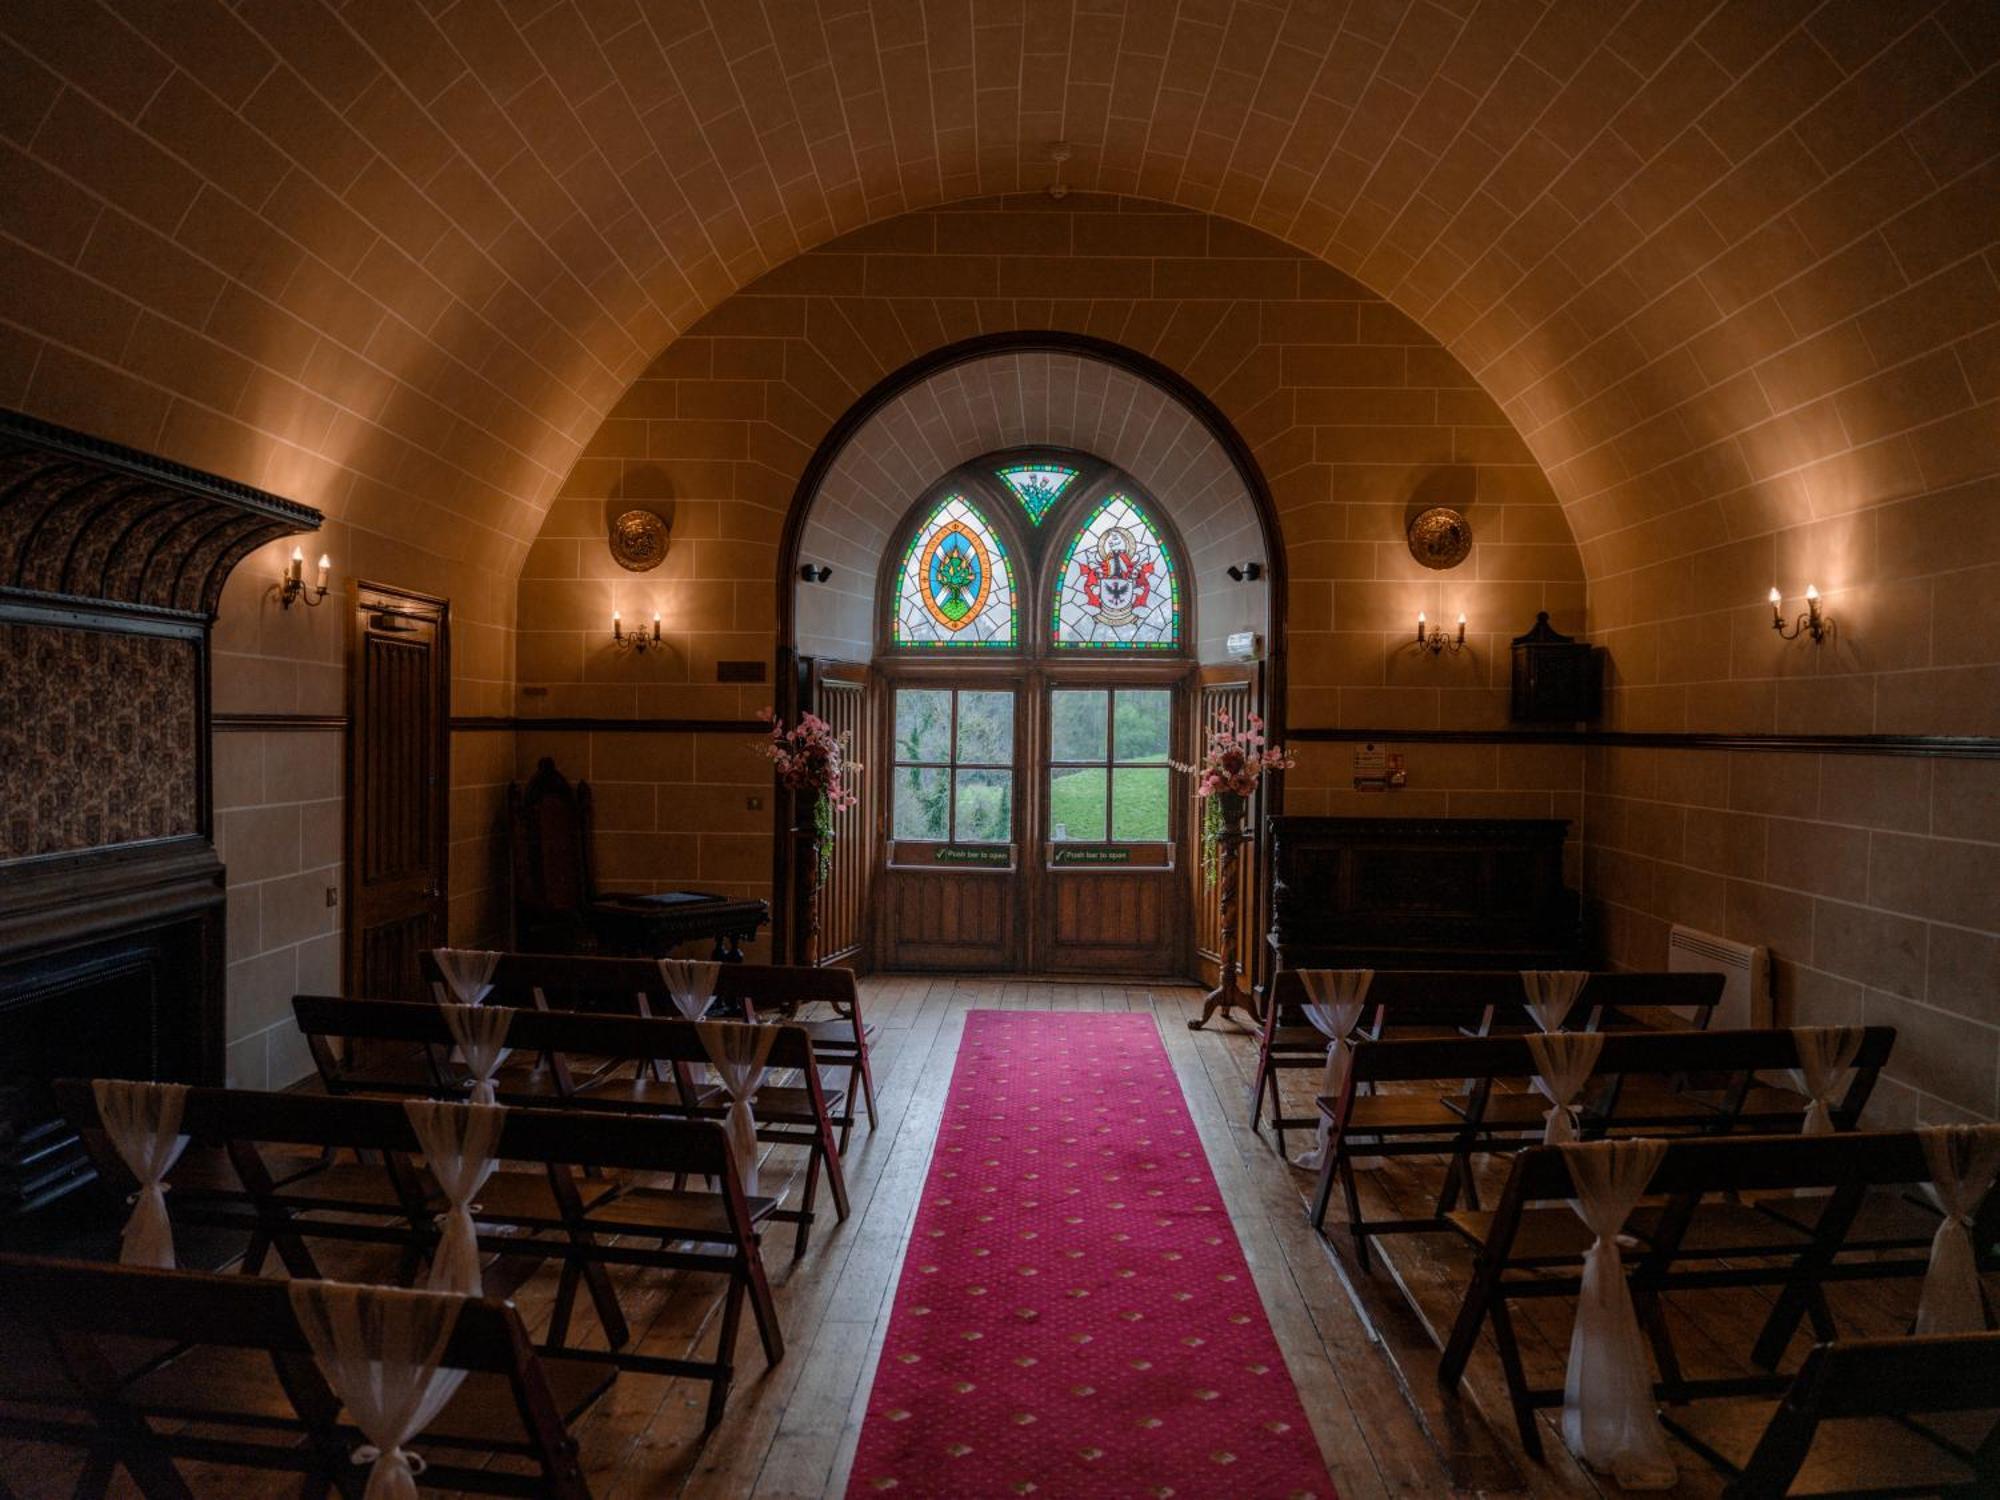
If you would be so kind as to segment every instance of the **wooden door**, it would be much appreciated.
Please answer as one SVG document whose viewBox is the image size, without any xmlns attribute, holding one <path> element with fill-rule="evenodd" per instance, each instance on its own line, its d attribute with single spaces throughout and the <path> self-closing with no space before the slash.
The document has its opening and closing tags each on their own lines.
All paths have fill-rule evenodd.
<svg viewBox="0 0 2000 1500">
<path fill-rule="evenodd" d="M 1198 761 L 1211 734 L 1225 715 L 1240 729 L 1261 707 L 1259 667 L 1202 667 L 1196 686 L 1196 702 L 1188 740 L 1188 761 Z M 1247 989 L 1262 970 L 1259 963 L 1264 950 L 1264 915 L 1257 900 L 1263 856 L 1262 823 L 1266 809 L 1261 791 L 1246 815 L 1246 838 L 1238 860 L 1237 961 Z M 1197 975 L 1204 986 L 1219 983 L 1221 947 L 1220 934 L 1220 887 L 1197 868 L 1193 889 L 1195 896 L 1195 962 Z M 1197 834 L 1204 809 L 1195 797 L 1191 777 L 1182 790 Z"/>
<path fill-rule="evenodd" d="M 872 708 L 869 672 L 865 664 L 814 659 L 809 669 L 810 706 L 847 744 L 847 758 L 863 767 L 850 781 L 859 798 L 854 806 L 834 812 L 835 836 L 830 871 L 819 893 L 818 947 L 820 964 L 866 967 L 867 919 L 874 864 L 870 835 L 874 825 L 875 787 L 871 772 L 875 762 L 875 719 Z"/>
<path fill-rule="evenodd" d="M 357 588 L 350 667 L 351 743 L 349 759 L 347 881 L 347 977 L 349 993 L 380 999 L 422 999 L 418 954 L 447 941 L 449 643 L 447 601 L 364 583 Z"/>
<path fill-rule="evenodd" d="M 883 853 L 876 872 L 876 951 L 882 968 L 978 971 L 1013 971 L 1026 963 L 1023 949 L 1021 745 L 1028 743 L 1019 678 L 968 673 L 947 679 L 914 677 L 885 683 L 878 719 L 880 758 L 878 829 Z"/>
<path fill-rule="evenodd" d="M 1168 760 L 1181 739 L 1184 692 L 1175 677 L 1110 678 L 1094 673 L 1086 678 L 1066 674 L 1052 678 L 1044 694 L 1038 786 L 1041 817 L 1032 884 L 1038 914 L 1036 967 L 1047 972 L 1140 975 L 1185 974 L 1188 958 L 1186 848 L 1187 819 Z"/>
</svg>

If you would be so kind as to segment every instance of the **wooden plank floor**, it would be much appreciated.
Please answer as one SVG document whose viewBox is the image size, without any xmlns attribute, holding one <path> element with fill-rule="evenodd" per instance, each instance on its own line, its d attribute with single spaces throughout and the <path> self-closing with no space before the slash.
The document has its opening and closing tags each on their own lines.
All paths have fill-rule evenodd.
<svg viewBox="0 0 2000 1500">
<path fill-rule="evenodd" d="M 880 1127 L 858 1126 L 845 1163 L 854 1211 L 845 1226 L 823 1219 L 803 1260 L 788 1260 L 789 1231 L 766 1249 L 789 1352 L 767 1372 L 751 1335 L 740 1345 L 741 1372 L 721 1428 L 701 1440 L 702 1386 L 625 1374 L 578 1429 L 593 1494 L 618 1500 L 757 1496 L 764 1500 L 842 1495 L 967 1010 L 972 1008 L 1153 1011 L 1296 1385 L 1342 1497 L 1460 1494 L 1426 1431 L 1438 1431 L 1437 1397 L 1425 1388 L 1413 1407 L 1400 1382 L 1425 1380 L 1422 1323 L 1448 1325 L 1469 1258 L 1444 1236 L 1401 1236 L 1371 1286 L 1361 1286 L 1303 1221 L 1307 1175 L 1281 1162 L 1269 1138 L 1247 1128 L 1247 1094 L 1256 1048 L 1248 1031 L 1227 1025 L 1191 1034 L 1200 992 L 1184 986 L 886 975 L 864 982 L 864 1007 L 874 1026 Z M 1472 1449 L 1492 1448 L 1490 1472 L 1510 1480 L 1481 1487 L 1545 1496 L 1612 1495 L 1568 1457 L 1545 1418 L 1545 1465 L 1520 1455 L 1490 1346 L 1474 1364 L 1470 1404 L 1452 1417 L 1473 1423 Z M 642 1349 L 670 1354 L 713 1338 L 721 1285 L 715 1278 L 661 1275 L 624 1295 Z M 1710 1297 L 1696 1318 L 1674 1309 L 1692 1373 L 1741 1367 L 1722 1328 L 1755 1310 Z M 68 1494 L 77 1464 L 39 1449 L 0 1450 L 0 1478 L 25 1500 Z M 1533 1380 L 1559 1379 L 1569 1309 L 1532 1305 L 1520 1320 Z M 1843 1324 L 1858 1331 L 1889 1332 L 1908 1317 L 1913 1283 L 1886 1290 L 1840 1289 Z M 1401 1165 L 1370 1182 L 1374 1213 L 1427 1190 L 1426 1169 Z M 1681 1495 L 1718 1495 L 1720 1478 L 1683 1451 Z M 532 1328 L 545 1315 L 553 1275 L 539 1273 L 516 1297 Z M 1399 1351 L 1401 1374 L 1361 1309 L 1408 1323 L 1380 1331 Z M 201 1494 L 279 1495 L 231 1476 Z M 1395 1277 L 1413 1290 L 1424 1317 L 1398 1314 Z M 766 1161 L 767 1184 L 796 1168 L 787 1149 Z M 1301 1105 L 1309 1080 L 1295 1072 Z"/>
</svg>

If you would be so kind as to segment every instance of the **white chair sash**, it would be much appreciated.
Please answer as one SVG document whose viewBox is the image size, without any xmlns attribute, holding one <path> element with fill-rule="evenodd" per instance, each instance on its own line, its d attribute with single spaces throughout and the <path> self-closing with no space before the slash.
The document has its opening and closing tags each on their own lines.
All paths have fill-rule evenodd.
<svg viewBox="0 0 2000 1500">
<path fill-rule="evenodd" d="M 431 1292 L 312 1280 L 288 1282 L 290 1305 L 323 1375 L 369 1442 L 353 1451 L 353 1462 L 372 1464 L 363 1500 L 418 1500 L 415 1476 L 423 1472 L 423 1459 L 402 1446 L 434 1420 L 467 1376 L 465 1371 L 439 1367 L 463 1305 L 463 1298 Z"/>
<path fill-rule="evenodd" d="M 745 1194 L 756 1195 L 759 1187 L 756 1127 L 751 1101 L 764 1079 L 765 1063 L 776 1036 L 776 1028 L 752 1024 L 703 1020 L 696 1023 L 705 1052 L 721 1084 L 732 1101 L 724 1123 Z"/>
<path fill-rule="evenodd" d="M 1544 1144 L 1559 1144 L 1578 1140 L 1580 1124 L 1575 1102 L 1591 1075 L 1602 1052 L 1605 1039 L 1601 1033 L 1551 1031 L 1527 1034 L 1525 1040 L 1538 1069 L 1533 1086 L 1552 1103 L 1545 1115 Z"/>
<path fill-rule="evenodd" d="M 1918 1131 L 1932 1178 L 1925 1188 L 1945 1217 L 1934 1237 L 1921 1293 L 1915 1328 L 1917 1334 L 1968 1333 L 1984 1331 L 1985 1315 L 1972 1235 L 1975 1216 L 2000 1175 L 2000 1124 L 1926 1127 Z"/>
<path fill-rule="evenodd" d="M 458 1055 L 470 1073 L 470 1102 L 490 1106 L 496 1102 L 495 1075 L 512 1050 L 505 1045 L 514 1012 L 508 1007 L 458 1004 L 441 1001 L 439 1008 L 454 1039 Z"/>
<path fill-rule="evenodd" d="M 1521 970 L 1521 975 L 1530 1014 L 1543 1032 L 1559 1031 L 1590 977 L 1589 971 Z"/>
<path fill-rule="evenodd" d="M 412 1099 L 403 1106 L 421 1145 L 431 1174 L 448 1200 L 446 1212 L 440 1216 L 443 1232 L 433 1257 L 427 1289 L 479 1296 L 483 1288 L 472 1199 L 497 1167 L 495 1151 L 506 1115 L 505 1107 L 484 1103 L 465 1104 Z"/>
<path fill-rule="evenodd" d="M 1808 1096 L 1809 1102 L 1801 1134 L 1812 1135 L 1830 1133 L 1834 1128 L 1830 1107 L 1845 1090 L 1848 1074 L 1863 1038 L 1863 1029 L 1855 1026 L 1812 1026 L 1791 1028 L 1800 1066 L 1787 1072 L 1793 1087 Z"/>
<path fill-rule="evenodd" d="M 1319 1093 L 1337 1099 L 1344 1088 L 1349 1064 L 1348 1037 L 1360 1021 L 1373 975 L 1372 969 L 1306 969 L 1299 972 L 1308 997 L 1302 1009 L 1313 1027 L 1327 1038 L 1326 1057 Z M 1316 1171 L 1323 1163 L 1331 1132 L 1331 1122 L 1322 1114 L 1318 1120 L 1314 1148 L 1295 1159 L 1298 1166 Z M 1359 1171 L 1380 1167 L 1379 1159 L 1353 1159 L 1350 1164 Z"/>
<path fill-rule="evenodd" d="M 189 1138 L 179 1132 L 188 1090 L 185 1084 L 98 1079 L 92 1084 L 99 1115 L 109 1139 L 140 1186 L 121 1234 L 121 1263 L 158 1269 L 172 1269 L 176 1266 L 170 1217 L 166 1207 L 164 1179 L 185 1149 Z"/>
<path fill-rule="evenodd" d="M 1666 1150 L 1666 1142 L 1646 1138 L 1563 1145 L 1561 1149 L 1578 1197 L 1570 1205 L 1596 1237 L 1585 1256 L 1576 1318 L 1568 1355 L 1561 1427 L 1566 1446 L 1591 1468 L 1612 1474 L 1621 1486 L 1632 1489 L 1672 1488 L 1678 1477 L 1658 1416 L 1646 1354 L 1617 1243 L 1629 1213 L 1642 1196 Z"/>
<path fill-rule="evenodd" d="M 698 961 L 663 958 L 658 961 L 660 972 L 673 1004 L 683 1018 L 692 1021 L 699 1020 L 713 1004 L 720 964 L 712 961 Z"/>
<path fill-rule="evenodd" d="M 434 950 L 434 956 L 451 997 L 460 1004 L 479 1005 L 492 988 L 491 979 L 501 956 L 499 952 L 488 950 L 441 948 Z"/>
</svg>

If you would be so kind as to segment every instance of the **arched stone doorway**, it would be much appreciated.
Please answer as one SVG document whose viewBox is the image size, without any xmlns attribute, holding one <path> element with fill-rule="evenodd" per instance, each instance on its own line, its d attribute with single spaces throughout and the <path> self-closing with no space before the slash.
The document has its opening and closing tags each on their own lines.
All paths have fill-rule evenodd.
<svg viewBox="0 0 2000 1500">
<path fill-rule="evenodd" d="M 1158 714 L 1172 760 L 1187 759 L 1200 729 L 1224 712 L 1282 718 L 1284 553 L 1265 482 L 1241 437 L 1204 395 L 1165 367 L 1103 340 L 1033 333 L 981 338 L 942 349 L 883 380 L 834 425 L 800 479 L 779 553 L 781 709 L 819 711 L 849 733 L 868 770 L 862 804 L 843 816 L 833 873 L 819 899 L 820 957 L 896 967 L 1051 971 L 1118 965 L 1130 972 L 1203 973 L 1217 960 L 1213 890 L 1203 885 L 1185 785 L 1158 769 L 1172 809 L 1163 828 L 1114 823 L 1109 787 L 1120 778 L 1117 715 Z M 897 637 L 893 596 L 904 554 L 947 492 L 970 492 L 994 543 L 1019 562 L 1019 625 L 998 648 L 923 650 Z M 1133 652 L 1116 630 L 1081 650 L 1065 650 L 1053 610 L 1087 510 L 1123 493 L 1158 524 L 1157 544 L 1174 559 L 1184 622 L 1168 649 Z M 963 682 L 1006 703 L 1012 741 L 1006 767 L 921 763 L 924 747 L 909 742 L 911 694 L 947 692 L 955 716 Z M 943 830 L 899 827 L 892 790 L 898 781 L 1004 771 L 1011 789 L 1004 839 L 959 839 L 950 796 Z M 1105 824 L 1100 837 L 1077 837 L 1058 811 L 1093 771 L 1064 761 L 1051 726 L 1103 695 Z M 999 475 L 1009 462 L 1049 462 L 1079 470 L 1077 486 L 1032 518 Z M 803 951 L 807 889 L 782 837 L 775 885 L 796 956 Z M 1156 775 L 1135 763 L 1121 768 L 1129 785 Z"/>
</svg>

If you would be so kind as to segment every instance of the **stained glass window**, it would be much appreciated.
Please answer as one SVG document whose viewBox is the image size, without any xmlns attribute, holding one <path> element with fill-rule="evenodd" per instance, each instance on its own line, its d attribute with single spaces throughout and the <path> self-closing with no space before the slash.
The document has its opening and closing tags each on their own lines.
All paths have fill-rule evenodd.
<svg viewBox="0 0 2000 1500">
<path fill-rule="evenodd" d="M 897 646 L 1012 648 L 1017 643 L 1016 600 L 1012 564 L 1000 540 L 980 513 L 958 494 L 946 497 L 916 531 L 903 561 L 896 599 L 894 637 Z"/>
<path fill-rule="evenodd" d="M 1078 474 L 1076 469 L 1054 464 L 1042 464 L 1011 467 L 997 471 L 997 475 L 1015 495 L 1037 526 Z"/>
<path fill-rule="evenodd" d="M 1056 647 L 1113 647 L 1129 649 L 1174 649 L 1180 644 L 1180 614 L 1175 571 L 1169 551 L 1145 514 L 1127 496 L 1113 493 L 1093 508 L 1066 549 L 1057 573 L 1051 639 Z"/>
</svg>

